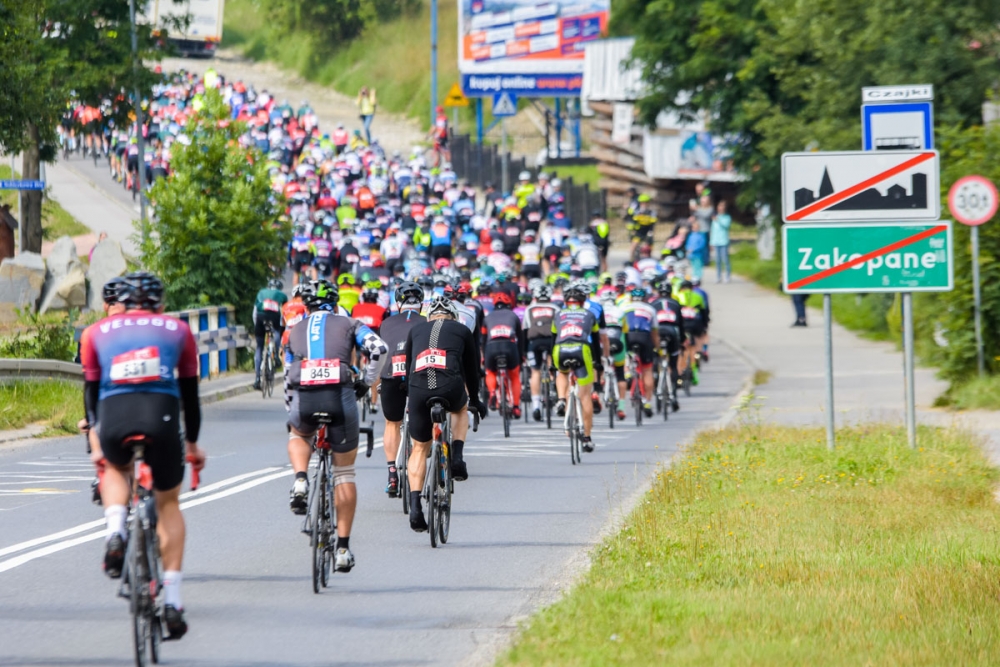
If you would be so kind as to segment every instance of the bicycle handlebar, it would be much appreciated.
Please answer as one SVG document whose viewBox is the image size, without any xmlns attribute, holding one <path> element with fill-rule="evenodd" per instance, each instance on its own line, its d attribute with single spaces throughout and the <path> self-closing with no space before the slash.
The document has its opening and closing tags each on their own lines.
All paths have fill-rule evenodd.
<svg viewBox="0 0 1000 667">
<path fill-rule="evenodd" d="M 370 426 L 366 427 L 362 427 L 359 429 L 359 433 L 364 433 L 367 437 L 366 458 L 370 458 L 372 455 L 374 447 L 374 442 L 373 427 Z"/>
<path fill-rule="evenodd" d="M 473 432 L 477 432 L 480 422 L 480 417 L 478 411 L 474 411 L 473 414 L 474 419 L 473 420 Z"/>
</svg>

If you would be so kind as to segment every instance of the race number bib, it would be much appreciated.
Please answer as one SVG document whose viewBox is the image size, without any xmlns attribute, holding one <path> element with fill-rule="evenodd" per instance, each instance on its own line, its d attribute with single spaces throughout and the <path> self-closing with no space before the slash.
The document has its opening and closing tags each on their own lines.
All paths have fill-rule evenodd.
<svg viewBox="0 0 1000 667">
<path fill-rule="evenodd" d="M 505 230 L 505 234 L 511 237 L 515 237 L 520 235 L 520 230 L 515 227 L 510 227 Z"/>
<path fill-rule="evenodd" d="M 676 314 L 671 310 L 665 310 L 663 311 L 658 311 L 657 316 L 658 322 L 663 323 L 672 323 L 676 322 Z"/>
<path fill-rule="evenodd" d="M 434 348 L 430 348 L 418 354 L 415 364 L 415 371 L 421 371 L 433 369 L 437 369 L 442 370 L 446 368 L 446 350 Z"/>
<path fill-rule="evenodd" d="M 264 311 L 271 312 L 280 312 L 280 306 L 278 302 L 274 300 L 270 299 L 264 299 L 263 302 L 263 307 Z"/>
<path fill-rule="evenodd" d="M 304 319 L 304 314 L 298 314 L 289 319 L 286 322 L 286 327 L 290 329 L 291 328 Z"/>
<path fill-rule="evenodd" d="M 340 384 L 340 359 L 308 359 L 302 361 L 300 373 L 300 384 L 303 386 L 319 386 Z"/>
<path fill-rule="evenodd" d="M 359 255 L 351 253 L 351 254 L 346 255 L 345 259 L 348 264 L 357 264 L 360 260 Z"/>
<path fill-rule="evenodd" d="M 691 307 L 682 307 L 681 310 L 682 317 L 685 319 L 696 319 L 698 316 L 698 309 Z"/>
<path fill-rule="evenodd" d="M 578 338 L 583 337 L 584 332 L 582 327 L 572 324 L 561 327 L 559 334 L 560 338 Z"/>
<path fill-rule="evenodd" d="M 395 355 L 391 358 L 392 366 L 392 377 L 405 377 L 406 373 L 406 355 Z"/>
<path fill-rule="evenodd" d="M 113 356 L 110 372 L 110 378 L 113 384 L 137 384 L 156 381 L 160 381 L 160 355 L 157 347 L 153 346 Z"/>
<path fill-rule="evenodd" d="M 489 333 L 491 338 L 504 338 L 509 339 L 513 337 L 513 331 L 511 327 L 503 325 L 499 325 L 491 328 Z"/>
</svg>

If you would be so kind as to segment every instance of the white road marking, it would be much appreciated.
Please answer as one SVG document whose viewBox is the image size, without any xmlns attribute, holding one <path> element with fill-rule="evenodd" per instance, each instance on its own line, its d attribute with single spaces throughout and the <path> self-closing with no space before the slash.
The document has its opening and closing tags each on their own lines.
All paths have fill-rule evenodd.
<svg viewBox="0 0 1000 667">
<path fill-rule="evenodd" d="M 100 519 L 82 524 L 62 531 L 0 549 L 0 557 L 26 550 L 50 542 L 56 543 L 4 561 L 0 561 L 0 572 L 4 572 L 36 559 L 55 553 L 103 536 L 104 519 Z M 271 467 L 235 476 L 205 486 L 193 492 L 188 492 L 181 495 L 181 510 L 228 497 L 289 474 L 291 470 L 287 465 L 283 467 Z M 210 493 L 249 478 L 255 479 L 216 493 Z M 63 539 L 93 530 L 96 528 L 103 529 L 96 532 L 67 540 Z"/>
</svg>

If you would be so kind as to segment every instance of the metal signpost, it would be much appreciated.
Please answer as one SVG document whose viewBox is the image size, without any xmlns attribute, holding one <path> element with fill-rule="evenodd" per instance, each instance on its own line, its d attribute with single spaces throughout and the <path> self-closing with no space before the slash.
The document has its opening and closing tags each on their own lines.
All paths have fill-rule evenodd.
<svg viewBox="0 0 1000 667">
<path fill-rule="evenodd" d="M 494 95 L 493 100 L 492 112 L 494 116 L 500 118 L 501 132 L 501 157 L 502 161 L 501 188 L 505 195 L 509 189 L 508 162 L 507 139 L 506 125 L 505 118 L 516 115 L 517 111 L 517 97 L 510 93 L 504 92 Z"/>
<path fill-rule="evenodd" d="M 0 179 L 0 190 L 45 190 L 45 180 L 20 179 L 12 179 Z M 14 236 L 17 240 L 17 246 L 16 251 L 19 253 L 23 247 L 24 223 L 23 225 L 21 206 L 21 196 L 16 197 L 17 205 L 17 209 L 18 233 Z M 15 159 L 13 155 L 11 157 L 11 176 L 14 176 Z"/>
<path fill-rule="evenodd" d="M 949 210 L 958 222 L 970 226 L 972 271 L 974 304 L 974 325 L 977 353 L 977 369 L 980 376 L 984 375 L 985 369 L 982 334 L 980 281 L 979 268 L 979 239 L 978 228 L 996 214 L 1000 200 L 997 190 L 991 181 L 981 176 L 975 175 L 961 178 L 951 188 L 948 196 Z"/>
</svg>

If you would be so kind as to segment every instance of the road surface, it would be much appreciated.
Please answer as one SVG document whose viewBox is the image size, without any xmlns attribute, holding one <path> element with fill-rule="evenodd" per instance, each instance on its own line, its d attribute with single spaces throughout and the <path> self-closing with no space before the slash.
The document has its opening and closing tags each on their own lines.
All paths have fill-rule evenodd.
<svg viewBox="0 0 1000 667">
<path fill-rule="evenodd" d="M 466 446 L 471 478 L 457 485 L 449 543 L 432 550 L 427 534 L 412 533 L 399 503 L 383 494 L 386 467 L 382 450 L 358 463 L 359 510 L 351 545 L 359 563 L 350 574 L 334 574 L 330 587 L 318 596 L 312 593 L 308 542 L 286 504 L 291 480 L 285 450 L 285 414 L 281 400 L 250 394 L 205 407 L 201 443 L 210 454 L 200 494 L 188 498 L 184 599 L 191 631 L 181 642 L 164 644 L 163 664 L 193 666 L 430 665 L 489 664 L 521 619 L 552 599 L 585 568 L 587 552 L 646 482 L 657 463 L 666 463 L 679 444 L 726 413 L 751 371 L 739 356 L 718 344 L 700 385 L 666 425 L 656 418 L 637 428 L 631 418 L 609 431 L 605 413 L 599 416 L 594 434 L 597 450 L 572 467 L 566 438 L 558 430 L 517 422 L 506 440 L 496 415 L 490 416 Z M 116 586 L 99 570 L 103 552 L 102 511 L 89 503 L 90 468 L 80 436 L 0 449 L 0 666 L 132 665 L 128 603 L 115 597 Z"/>
</svg>

